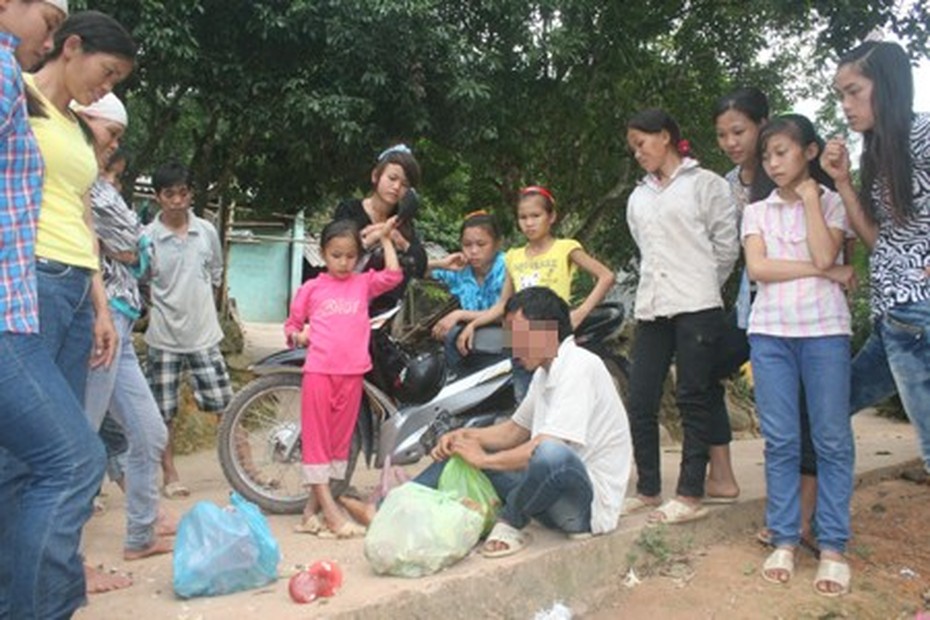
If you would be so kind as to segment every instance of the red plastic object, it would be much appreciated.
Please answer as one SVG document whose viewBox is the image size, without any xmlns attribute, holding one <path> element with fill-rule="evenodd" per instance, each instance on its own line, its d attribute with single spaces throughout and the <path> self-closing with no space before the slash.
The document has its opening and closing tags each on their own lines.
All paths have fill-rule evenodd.
<svg viewBox="0 0 930 620">
<path fill-rule="evenodd" d="M 342 584 L 342 572 L 338 565 L 331 561 L 318 561 L 308 568 L 297 573 L 290 579 L 288 588 L 291 599 L 300 604 L 310 603 L 320 597 L 331 597 Z"/>
</svg>

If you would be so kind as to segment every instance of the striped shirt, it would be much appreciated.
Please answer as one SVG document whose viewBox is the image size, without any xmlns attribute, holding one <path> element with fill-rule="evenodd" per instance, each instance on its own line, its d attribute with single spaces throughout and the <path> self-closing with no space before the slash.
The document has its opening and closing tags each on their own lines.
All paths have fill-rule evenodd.
<svg viewBox="0 0 930 620">
<path fill-rule="evenodd" d="M 850 314 L 846 298 L 840 285 L 824 277 L 806 277 L 780 282 L 759 282 L 749 321 L 748 333 L 782 337 L 815 337 L 851 334 Z M 742 238 L 759 234 L 764 242 L 766 257 L 770 259 L 811 262 L 812 258 L 808 249 L 805 213 L 802 202 L 787 203 L 779 197 L 776 189 L 766 200 L 750 204 L 745 208 L 742 225 Z M 848 229 L 842 199 L 834 192 L 822 187 L 821 207 L 828 228 L 844 231 Z M 842 252 L 837 255 L 837 264 L 842 264 Z"/>
<path fill-rule="evenodd" d="M 35 254 L 36 228 L 41 200 L 44 165 L 41 154 L 28 122 L 22 73 L 13 53 L 20 41 L 8 33 L 0 32 L 0 171 L 0 272 L 0 332 L 35 333 L 39 330 L 38 307 L 36 291 Z"/>
</svg>

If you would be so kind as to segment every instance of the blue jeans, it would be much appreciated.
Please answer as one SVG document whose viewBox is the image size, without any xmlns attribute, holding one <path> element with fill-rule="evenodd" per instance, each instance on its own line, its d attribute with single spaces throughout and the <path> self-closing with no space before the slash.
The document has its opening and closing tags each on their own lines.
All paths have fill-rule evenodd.
<svg viewBox="0 0 930 620">
<path fill-rule="evenodd" d="M 921 453 L 926 470 L 930 471 L 930 301 L 894 306 L 874 323 L 872 333 L 852 362 L 852 390 L 850 408 L 852 413 L 876 404 L 898 393 L 908 417 L 917 430 Z"/>
<path fill-rule="evenodd" d="M 50 356 L 42 338 L 37 335 L 0 333 L 0 425 L 0 550 L 0 617 L 23 619 L 68 618 L 85 599 L 83 563 L 78 552 L 81 530 L 91 513 L 92 501 L 104 474 L 105 454 L 101 443 L 86 421 L 80 403 Z"/>
<path fill-rule="evenodd" d="M 154 527 L 157 519 L 159 498 L 158 477 L 161 471 L 161 457 L 168 439 L 168 432 L 134 351 L 132 336 L 133 321 L 119 312 L 114 312 L 113 319 L 120 341 L 118 353 L 110 367 L 91 370 L 88 377 L 85 403 L 87 416 L 93 429 L 98 431 L 108 410 L 113 418 L 124 430 L 129 443 L 125 474 L 127 528 L 126 549 L 139 550 L 150 546 L 155 538 Z"/>
<path fill-rule="evenodd" d="M 850 533 L 850 503 L 853 487 L 854 463 L 854 441 L 848 407 L 850 391 L 850 340 L 848 336 L 836 336 L 805 338 L 784 338 L 751 334 L 750 341 L 756 401 L 765 442 L 765 464 L 767 489 L 766 522 L 772 531 L 774 545 L 798 545 L 801 522 L 801 510 L 799 497 L 801 454 L 801 420 L 799 401 L 802 384 L 806 398 L 811 434 L 816 454 L 818 503 L 815 519 L 818 542 L 823 550 L 844 552 Z"/>
<path fill-rule="evenodd" d="M 40 333 L 53 359 L 73 391 L 79 403 L 83 403 L 91 350 L 94 344 L 93 328 L 94 322 L 94 312 L 90 296 L 91 271 L 40 258 L 37 262 L 37 287 L 39 303 Z"/>
<path fill-rule="evenodd" d="M 544 526 L 570 533 L 589 532 L 593 497 L 593 488 L 585 466 L 575 452 L 565 444 L 556 440 L 544 440 L 535 449 L 525 470 L 517 471 L 484 470 L 504 504 L 497 518 L 521 530 L 534 518 Z M 436 489 L 446 462 L 435 462 L 417 476 L 413 481 Z"/>
</svg>

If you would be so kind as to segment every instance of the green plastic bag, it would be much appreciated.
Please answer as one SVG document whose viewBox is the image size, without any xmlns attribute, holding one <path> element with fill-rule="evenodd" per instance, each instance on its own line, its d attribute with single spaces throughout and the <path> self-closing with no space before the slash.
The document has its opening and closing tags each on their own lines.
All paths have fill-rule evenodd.
<svg viewBox="0 0 930 620">
<path fill-rule="evenodd" d="M 440 491 L 448 492 L 459 498 L 471 500 L 467 505 L 481 514 L 483 521 L 482 536 L 489 533 L 495 522 L 501 502 L 492 484 L 486 475 L 480 470 L 473 466 L 457 455 L 453 455 L 448 461 L 444 467 L 437 486 Z"/>
<path fill-rule="evenodd" d="M 463 505 L 459 499 L 448 493 L 438 491 L 414 482 L 408 482 L 390 491 L 369 527 L 364 542 L 365 556 L 376 573 L 405 577 L 418 577 L 435 573 L 465 557 L 479 540 L 482 527 L 482 516 Z"/>
</svg>

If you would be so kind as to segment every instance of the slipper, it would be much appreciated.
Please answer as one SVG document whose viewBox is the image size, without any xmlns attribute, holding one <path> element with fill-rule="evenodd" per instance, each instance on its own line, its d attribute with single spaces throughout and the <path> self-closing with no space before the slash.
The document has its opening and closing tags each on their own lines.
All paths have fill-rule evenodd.
<svg viewBox="0 0 930 620">
<path fill-rule="evenodd" d="M 795 563 L 795 550 L 792 548 L 779 547 L 772 552 L 765 561 L 762 567 L 761 576 L 767 581 L 779 585 L 784 585 L 788 583 L 793 576 Z M 788 577 L 785 581 L 769 576 L 767 573 L 774 570 L 782 570 L 788 573 Z"/>
<path fill-rule="evenodd" d="M 486 558 L 493 559 L 512 555 L 520 551 L 530 543 L 531 539 L 530 534 L 516 528 L 502 521 L 500 521 L 495 524 L 479 552 Z M 492 550 L 487 547 L 492 542 L 502 543 L 507 546 L 505 548 Z"/>
<path fill-rule="evenodd" d="M 326 526 L 318 514 L 313 514 L 294 526 L 293 531 L 296 533 L 303 533 L 316 535 L 320 533 Z"/>
<path fill-rule="evenodd" d="M 820 560 L 820 551 L 816 541 L 803 536 L 798 540 L 799 548 L 811 554 L 816 559 Z M 756 533 L 755 538 L 761 544 L 766 547 L 774 547 L 771 531 L 767 528 L 763 528 Z"/>
<path fill-rule="evenodd" d="M 693 506 L 674 498 L 664 503 L 648 515 L 647 522 L 647 526 L 655 526 L 663 524 L 678 524 L 685 523 L 701 519 L 707 516 L 709 513 L 708 509 L 701 505 Z"/>
<path fill-rule="evenodd" d="M 334 531 L 324 524 L 317 534 L 320 539 L 346 539 L 364 537 L 367 531 L 366 528 L 351 520 L 347 520 L 338 528 Z"/>
<path fill-rule="evenodd" d="M 851 573 L 849 565 L 845 562 L 827 559 L 821 559 L 819 563 L 817 572 L 813 582 L 813 586 L 816 592 L 821 595 L 827 597 L 837 597 L 849 593 L 850 589 Z M 833 583 L 840 586 L 840 591 L 832 592 L 822 590 L 817 586 L 822 583 Z"/>
<path fill-rule="evenodd" d="M 593 533 L 589 531 L 585 532 L 575 532 L 567 533 L 568 540 L 579 541 L 588 540 L 593 538 Z"/>
<path fill-rule="evenodd" d="M 167 499 L 174 499 L 185 498 L 190 495 L 190 491 L 184 484 L 179 481 L 174 481 L 167 484 L 162 487 L 162 495 Z"/>
<path fill-rule="evenodd" d="M 621 516 L 625 516 L 637 513 L 647 509 L 654 509 L 658 508 L 659 504 L 653 504 L 645 501 L 639 496 L 625 497 L 624 500 L 621 512 Z"/>
</svg>

